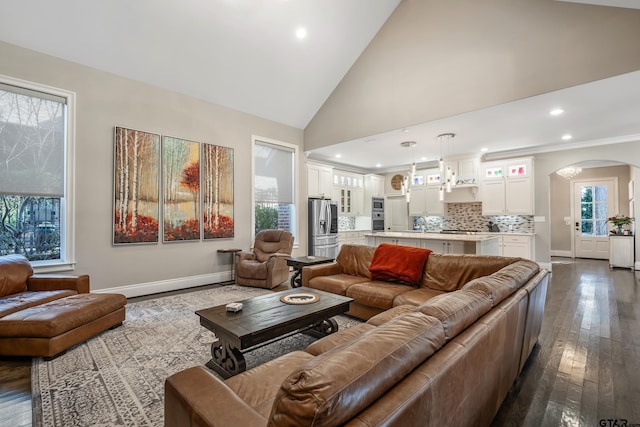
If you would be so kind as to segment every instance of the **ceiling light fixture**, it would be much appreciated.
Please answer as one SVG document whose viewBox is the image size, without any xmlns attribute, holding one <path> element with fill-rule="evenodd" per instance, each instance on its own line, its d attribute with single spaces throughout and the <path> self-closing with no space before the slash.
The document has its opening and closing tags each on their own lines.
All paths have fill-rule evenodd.
<svg viewBox="0 0 640 427">
<path fill-rule="evenodd" d="M 296 37 L 299 39 L 304 39 L 306 36 L 306 29 L 303 27 L 299 27 L 296 31 Z"/>
<path fill-rule="evenodd" d="M 402 190 L 402 194 L 405 195 L 406 201 L 408 204 L 410 201 L 410 197 L 411 197 L 409 184 L 413 182 L 414 177 L 416 173 L 416 165 L 415 161 L 412 161 L 409 172 L 404 177 L 404 179 L 401 185 Z M 404 141 L 399 144 L 405 148 L 411 148 L 415 147 L 416 143 L 415 141 Z"/>
<path fill-rule="evenodd" d="M 578 175 L 583 170 L 579 167 L 573 166 L 567 166 L 556 171 L 556 174 L 566 179 L 571 179 Z"/>
<path fill-rule="evenodd" d="M 572 135 L 570 134 L 564 134 L 561 138 L 562 140 L 567 141 L 572 139 Z"/>
<path fill-rule="evenodd" d="M 564 113 L 564 110 L 560 108 L 554 108 L 548 113 L 553 116 L 558 116 Z"/>
<path fill-rule="evenodd" d="M 439 162 L 439 168 L 441 175 L 440 200 L 444 200 L 444 191 L 450 193 L 452 189 L 457 183 L 457 178 L 455 173 L 448 165 L 445 172 L 443 153 L 443 143 L 450 141 L 455 137 L 455 133 L 444 133 L 438 135 L 437 138 L 440 142 L 441 148 L 441 156 Z M 443 174 L 445 175 L 443 178 Z"/>
</svg>

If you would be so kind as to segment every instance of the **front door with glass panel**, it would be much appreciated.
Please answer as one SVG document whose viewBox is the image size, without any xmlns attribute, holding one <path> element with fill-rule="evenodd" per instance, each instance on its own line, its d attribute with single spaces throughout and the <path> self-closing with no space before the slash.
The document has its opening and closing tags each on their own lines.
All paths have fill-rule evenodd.
<svg viewBox="0 0 640 427">
<path fill-rule="evenodd" d="M 574 182 L 574 239 L 575 257 L 582 258 L 609 259 L 609 242 L 607 218 L 615 215 L 615 206 L 617 206 L 617 195 L 616 182 L 610 179 L 605 180 L 597 180 L 586 182 Z"/>
</svg>

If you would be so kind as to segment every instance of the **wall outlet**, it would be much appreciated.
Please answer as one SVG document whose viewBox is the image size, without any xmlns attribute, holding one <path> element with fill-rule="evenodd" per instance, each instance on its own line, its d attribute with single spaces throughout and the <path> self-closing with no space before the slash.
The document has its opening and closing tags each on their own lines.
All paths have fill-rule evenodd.
<svg viewBox="0 0 640 427">
<path fill-rule="evenodd" d="M 513 231 L 513 225 L 511 224 L 508 225 L 508 230 L 511 231 Z"/>
</svg>

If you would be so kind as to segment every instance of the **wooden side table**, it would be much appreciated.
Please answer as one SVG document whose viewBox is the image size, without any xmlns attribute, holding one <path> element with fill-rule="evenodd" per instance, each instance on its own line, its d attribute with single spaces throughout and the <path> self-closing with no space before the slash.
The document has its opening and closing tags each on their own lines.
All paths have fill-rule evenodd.
<svg viewBox="0 0 640 427">
<path fill-rule="evenodd" d="M 235 284 L 235 254 L 238 252 L 242 251 L 242 249 L 232 248 L 228 249 L 219 249 L 216 251 L 220 254 L 226 254 L 230 253 L 232 257 L 231 260 L 231 280 L 226 282 L 222 282 L 222 283 L 227 284 Z"/>
<path fill-rule="evenodd" d="M 300 275 L 303 267 L 313 265 L 333 262 L 334 258 L 323 257 L 319 256 L 305 256 L 301 257 L 295 257 L 287 258 L 287 265 L 294 268 L 295 272 L 294 273 L 290 280 L 290 284 L 292 288 L 296 288 L 301 286 L 301 279 Z"/>
</svg>

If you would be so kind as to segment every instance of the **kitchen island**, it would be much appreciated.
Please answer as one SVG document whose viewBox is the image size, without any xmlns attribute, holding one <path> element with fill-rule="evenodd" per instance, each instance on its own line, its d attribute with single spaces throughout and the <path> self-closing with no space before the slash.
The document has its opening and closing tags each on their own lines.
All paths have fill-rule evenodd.
<svg viewBox="0 0 640 427">
<path fill-rule="evenodd" d="M 365 234 L 367 245 L 372 246 L 377 246 L 383 243 L 417 247 L 428 249 L 440 253 L 463 254 L 492 255 L 500 255 L 499 236 L 495 235 L 477 234 L 472 235 L 464 234 L 450 234 L 415 232 L 379 232 Z"/>
</svg>

